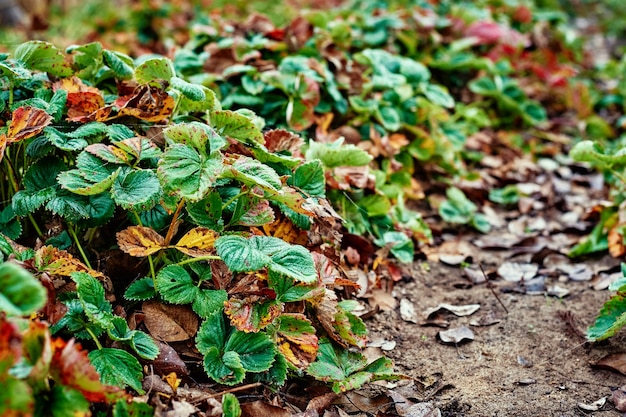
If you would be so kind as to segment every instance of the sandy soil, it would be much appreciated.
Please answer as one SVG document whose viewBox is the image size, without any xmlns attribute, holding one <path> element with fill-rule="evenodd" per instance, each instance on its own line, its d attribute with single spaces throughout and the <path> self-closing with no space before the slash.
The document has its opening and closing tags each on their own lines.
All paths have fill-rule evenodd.
<svg viewBox="0 0 626 417">
<path fill-rule="evenodd" d="M 610 398 L 612 391 L 626 383 L 626 376 L 606 370 L 594 369 L 589 365 L 607 354 L 623 350 L 626 333 L 622 332 L 608 342 L 590 345 L 574 329 L 583 331 L 593 320 L 608 295 L 608 290 L 598 291 L 591 289 L 589 282 L 568 282 L 562 285 L 571 293 L 563 298 L 504 292 L 511 284 L 500 279 L 493 282 L 493 291 L 485 284 L 474 285 L 469 288 L 460 268 L 431 262 L 415 265 L 407 282 L 398 284 L 393 293 L 398 299 L 407 298 L 419 313 L 444 302 L 454 305 L 480 304 L 480 309 L 470 316 L 460 317 L 450 314 L 444 316 L 450 327 L 469 326 L 475 334 L 475 340 L 455 345 L 441 343 L 437 335 L 442 328 L 407 322 L 401 318 L 399 308 L 381 312 L 368 321 L 373 340 L 395 341 L 396 346 L 385 354 L 395 361 L 398 370 L 415 379 L 394 389 L 415 402 L 430 402 L 440 409 L 442 416 L 509 416 L 513 417 L 548 416 L 562 417 L 579 416 L 598 416 L 607 417 L 623 415 L 608 402 L 598 411 L 592 412 L 581 409 L 579 403 L 590 404 L 604 397 Z M 499 319 L 499 323 L 481 327 L 471 326 L 470 322 L 491 312 Z M 494 267 L 502 255 L 482 252 L 482 260 L 487 268 Z M 344 398 L 347 411 L 358 411 L 354 398 Z M 494 293 L 498 295 L 504 307 L 499 302 Z M 363 411 L 375 414 L 372 409 Z M 375 394 L 360 393 L 371 397 Z"/>
</svg>

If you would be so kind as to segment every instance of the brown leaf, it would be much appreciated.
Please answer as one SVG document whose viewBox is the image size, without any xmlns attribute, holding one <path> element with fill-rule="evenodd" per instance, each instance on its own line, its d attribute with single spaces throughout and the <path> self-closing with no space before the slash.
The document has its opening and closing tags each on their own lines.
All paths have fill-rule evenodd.
<svg viewBox="0 0 626 417">
<path fill-rule="evenodd" d="M 616 372 L 626 375 L 626 353 L 616 353 L 610 354 L 604 357 L 595 363 L 594 362 L 591 366 L 595 368 L 605 369 Z"/>
<path fill-rule="evenodd" d="M 215 242 L 218 236 L 217 232 L 207 228 L 201 227 L 196 227 L 188 232 L 176 243 L 175 248 L 189 256 L 194 257 L 204 256 L 212 254 Z"/>
<path fill-rule="evenodd" d="M 133 256 L 140 257 L 144 257 L 157 252 L 164 247 L 165 239 L 151 228 L 140 226 L 131 226 L 126 229 L 121 231 L 116 234 L 118 244 L 121 250 Z"/>
<path fill-rule="evenodd" d="M 142 304 L 142 310 L 145 314 L 144 323 L 152 336 L 156 339 L 161 341 L 168 342 L 182 341 L 187 340 L 195 336 L 199 326 L 198 316 L 188 306 L 174 305 L 169 305 L 154 301 L 147 301 Z"/>
<path fill-rule="evenodd" d="M 157 341 L 160 352 L 157 358 L 151 362 L 155 372 L 159 375 L 167 375 L 171 373 L 174 373 L 179 376 L 189 374 L 189 370 L 178 354 L 176 350 L 169 345 L 163 342 Z"/>
<path fill-rule="evenodd" d="M 121 97 L 114 103 L 121 108 L 118 113 L 119 116 L 127 115 L 132 116 L 145 121 L 154 122 L 162 122 L 168 119 L 175 107 L 175 100 L 162 89 L 151 86 L 145 85 L 137 88 L 131 97 Z"/>
<path fill-rule="evenodd" d="M 613 257 L 618 258 L 626 254 L 626 247 L 624 244 L 624 238 L 620 232 L 623 226 L 624 225 L 617 225 L 609 230 L 608 235 L 608 242 L 609 252 Z"/>
<path fill-rule="evenodd" d="M 296 134 L 283 129 L 275 129 L 265 132 L 264 135 L 265 145 L 270 152 L 288 151 L 293 157 L 301 157 L 302 155 L 301 149 L 304 144 L 304 140 Z"/>
<path fill-rule="evenodd" d="M 47 126 L 52 122 L 52 117 L 43 110 L 34 107 L 26 106 L 22 106 L 13 111 L 12 116 L 11 123 L 7 131 L 7 136 L 11 142 L 16 142 L 36 136 L 38 134 Z"/>
<path fill-rule="evenodd" d="M 13 111 L 11 121 L 6 134 L 0 135 L 0 162 L 3 158 L 5 149 L 8 144 L 16 142 L 33 137 L 40 133 L 43 129 L 51 123 L 52 117 L 43 110 L 34 107 L 26 106 L 22 106 Z"/>
<path fill-rule="evenodd" d="M 242 413 L 241 417 L 265 417 L 269 416 L 276 417 L 291 417 L 292 413 L 288 410 L 281 407 L 275 406 L 263 401 L 255 401 L 241 404 Z"/>
</svg>

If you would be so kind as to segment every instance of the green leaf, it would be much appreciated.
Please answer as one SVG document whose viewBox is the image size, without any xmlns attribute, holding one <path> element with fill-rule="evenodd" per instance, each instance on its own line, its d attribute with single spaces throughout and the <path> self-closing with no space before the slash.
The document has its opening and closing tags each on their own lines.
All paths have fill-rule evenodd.
<svg viewBox="0 0 626 417">
<path fill-rule="evenodd" d="M 222 313 L 219 311 L 211 315 L 207 319 L 201 326 L 196 337 L 197 347 L 204 356 L 204 366 L 208 375 L 219 383 L 233 385 L 242 381 L 246 372 L 263 372 L 269 369 L 274 361 L 276 351 L 273 343 L 269 337 L 262 333 L 250 334 L 234 330 L 225 323 Z"/>
<path fill-rule="evenodd" d="M 196 86 L 202 90 L 205 97 L 202 101 L 195 101 L 189 98 L 185 94 L 181 97 L 178 104 L 178 108 L 181 113 L 208 112 L 214 110 L 218 110 L 222 107 L 219 101 L 216 97 L 214 92 L 207 87 L 200 85 Z"/>
<path fill-rule="evenodd" d="M 199 288 L 196 286 L 188 272 L 183 267 L 176 265 L 169 265 L 159 271 L 156 278 L 156 286 L 157 290 L 164 300 L 174 304 L 188 304 L 194 302 L 199 292 Z"/>
<path fill-rule="evenodd" d="M 134 401 L 128 402 L 124 400 L 118 400 L 115 405 L 113 412 L 113 417 L 153 417 L 155 413 L 154 409 L 149 405 L 145 403 Z"/>
<path fill-rule="evenodd" d="M 48 410 L 53 417 L 73 417 L 81 415 L 88 415 L 89 413 L 90 404 L 80 391 L 61 385 L 55 385 L 49 394 L 48 403 L 50 409 Z"/>
<path fill-rule="evenodd" d="M 228 300 L 228 293 L 224 290 L 220 290 L 200 289 L 197 294 L 192 304 L 192 309 L 202 318 L 206 318 L 218 311 L 222 311 L 224 307 L 224 303 Z"/>
<path fill-rule="evenodd" d="M 591 341 L 598 341 L 606 339 L 615 335 L 626 323 L 626 292 L 618 291 L 603 305 L 593 325 L 587 329 L 587 338 Z"/>
<path fill-rule="evenodd" d="M 112 340 L 119 341 L 129 341 L 133 335 L 133 331 L 131 331 L 125 319 L 116 315 L 111 321 L 112 323 L 112 328 L 107 329 L 107 333 Z"/>
<path fill-rule="evenodd" d="M 178 77 L 175 76 L 170 79 L 170 86 L 182 92 L 185 96 L 191 100 L 196 101 L 202 101 L 206 100 L 206 95 L 203 89 L 200 85 L 190 83 Z"/>
<path fill-rule="evenodd" d="M 61 172 L 57 178 L 58 183 L 64 188 L 76 194 L 83 195 L 92 195 L 99 194 L 109 189 L 119 174 L 119 169 L 115 171 L 102 181 L 95 183 L 88 180 L 83 172 L 77 169 L 73 169 L 67 171 Z"/>
<path fill-rule="evenodd" d="M 49 73 L 54 76 L 65 77 L 72 75 L 72 70 L 70 65 L 66 62 L 63 53 L 52 44 L 48 42 L 40 41 L 29 41 L 18 45 L 14 52 L 14 58 L 24 63 L 27 67 Z"/>
<path fill-rule="evenodd" d="M 594 166 L 602 169 L 606 167 L 611 168 L 626 165 L 626 149 L 622 148 L 614 154 L 606 154 L 603 148 L 596 142 L 589 140 L 585 140 L 576 144 L 571 150 L 569 155 L 575 160 L 581 162 L 586 162 L 590 163 Z"/>
<path fill-rule="evenodd" d="M 239 402 L 236 396 L 230 393 L 225 393 L 222 397 L 222 407 L 223 417 L 241 417 L 242 411 Z"/>
<path fill-rule="evenodd" d="M 90 320 L 105 329 L 109 329 L 113 327 L 113 321 L 114 317 L 111 304 L 106 300 L 104 287 L 97 279 L 85 272 L 74 272 L 70 274 L 72 279 L 76 284 L 76 290 L 80 301 L 83 307 L 84 312 Z"/>
<path fill-rule="evenodd" d="M 24 176 L 23 181 L 25 189 L 17 192 L 14 196 L 12 202 L 12 207 L 16 215 L 21 216 L 25 216 L 32 213 L 56 195 L 58 186 L 56 182 L 57 175 L 66 168 L 65 164 L 60 160 L 56 158 L 45 158 L 34 163 L 28 170 Z"/>
<path fill-rule="evenodd" d="M 267 267 L 271 271 L 281 273 L 303 283 L 314 283 L 317 279 L 317 273 L 310 252 L 302 246 L 289 244 L 278 238 L 265 236 L 253 236 L 247 239 L 239 236 L 223 236 L 218 238 L 215 245 L 219 255 L 233 272 L 254 271 Z"/>
<path fill-rule="evenodd" d="M 491 189 L 489 192 L 489 200 L 499 204 L 508 205 L 517 204 L 520 198 L 520 192 L 516 184 L 512 184 L 499 189 Z"/>
<path fill-rule="evenodd" d="M 141 84 L 152 84 L 159 80 L 164 80 L 168 81 L 175 76 L 175 72 L 172 61 L 164 57 L 156 58 L 149 59 L 144 62 L 135 69 L 134 73 L 136 81 Z"/>
<path fill-rule="evenodd" d="M 434 104 L 444 107 L 449 108 L 454 108 L 455 102 L 453 98 L 442 86 L 433 84 L 428 84 L 423 90 L 423 94 Z"/>
<path fill-rule="evenodd" d="M 197 225 L 209 228 L 218 231 L 223 230 L 224 226 L 222 218 L 222 209 L 223 201 L 218 191 L 211 191 L 207 196 L 198 202 L 187 204 L 186 207 L 188 213 L 191 218 Z"/>
<path fill-rule="evenodd" d="M 231 163 L 233 164 L 225 164 L 222 176 L 229 178 L 233 178 L 243 183 L 252 187 L 258 186 L 271 193 L 277 193 L 282 187 L 282 183 L 279 176 L 274 169 L 267 165 L 261 163 L 255 159 L 241 155 Z"/>
<path fill-rule="evenodd" d="M 187 145 L 181 144 L 174 144 L 167 149 L 159 163 L 158 172 L 163 182 L 178 196 L 194 201 L 201 200 L 207 193 L 223 169 L 222 157 L 220 153 L 215 153 L 209 158 L 204 157 L 199 153 Z"/>
<path fill-rule="evenodd" d="M 28 316 L 40 309 L 45 305 L 47 299 L 46 290 L 34 276 L 23 268 L 11 262 L 5 262 L 0 264 L 0 312 L 4 313 L 8 316 Z"/>
<path fill-rule="evenodd" d="M 148 300 L 156 296 L 156 290 L 155 292 L 153 281 L 151 277 L 145 277 L 140 279 L 136 280 L 129 285 L 124 294 L 124 298 L 130 301 L 143 301 Z"/>
<path fill-rule="evenodd" d="M 404 263 L 409 263 L 413 262 L 414 256 L 414 251 L 415 251 L 413 242 L 409 236 L 402 232 L 388 231 L 383 234 L 382 239 L 376 239 L 375 242 L 379 247 L 390 246 L 390 252 L 400 261 Z"/>
<path fill-rule="evenodd" d="M 395 380 L 404 379 L 404 376 L 393 373 L 393 364 L 389 359 L 382 357 L 367 365 L 367 360 L 361 353 L 355 352 L 351 352 L 346 349 L 339 348 L 335 349 L 328 340 L 322 339 L 319 345 L 318 356 L 316 362 L 312 363 L 306 371 L 316 379 L 328 382 L 333 382 L 333 392 L 340 393 L 356 389 L 367 383 L 378 380 Z"/>
<path fill-rule="evenodd" d="M 254 124 L 252 120 L 245 116 L 229 110 L 221 110 L 219 111 L 212 111 L 210 114 L 211 125 L 220 135 L 232 138 L 246 144 L 263 143 L 264 139 L 263 135 L 260 129 Z"/>
<path fill-rule="evenodd" d="M 9 376 L 3 379 L 2 388 L 0 391 L 0 415 L 14 415 L 21 416 L 32 415 L 35 407 L 35 400 L 32 391 L 32 387 L 25 381 Z"/>
<path fill-rule="evenodd" d="M 391 203 L 387 197 L 383 195 L 377 194 L 373 194 L 365 197 L 358 201 L 357 205 L 367 212 L 368 216 L 372 217 L 377 216 L 385 216 L 390 212 L 391 208 Z"/>
<path fill-rule="evenodd" d="M 111 51 L 107 50 L 103 50 L 102 53 L 103 62 L 114 72 L 117 78 L 125 80 L 132 78 L 134 72 L 132 64 L 132 59 L 126 55 L 119 52 Z"/>
<path fill-rule="evenodd" d="M 83 138 L 72 138 L 69 134 L 63 133 L 52 127 L 49 126 L 44 129 L 44 134 L 48 141 L 48 143 L 61 150 L 69 152 L 76 151 L 83 149 L 88 145 L 88 141 Z"/>
<path fill-rule="evenodd" d="M 205 157 L 210 153 L 218 151 L 226 145 L 226 141 L 213 130 L 210 126 L 197 122 L 191 122 L 174 125 L 167 128 L 163 132 L 166 138 L 175 143 L 185 144 L 192 147 Z"/>
<path fill-rule="evenodd" d="M 342 166 L 363 166 L 369 164 L 373 157 L 365 151 L 351 144 L 347 145 L 343 144 L 342 138 L 332 143 L 321 143 L 313 141 L 309 142 L 309 147 L 306 152 L 306 159 L 309 160 L 319 159 L 326 168 L 334 168 Z"/>
<path fill-rule="evenodd" d="M 141 383 L 143 375 L 141 366 L 137 359 L 127 352 L 119 349 L 111 348 L 104 348 L 90 351 L 88 356 L 95 369 L 100 375 L 101 382 L 108 385 L 118 386 L 122 388 L 129 386 L 140 394 L 144 393 Z"/>
<path fill-rule="evenodd" d="M 117 177 L 111 189 L 111 195 L 114 201 L 123 208 L 129 210 L 148 210 L 155 206 L 162 194 L 161 186 L 157 175 L 151 170 L 134 170 L 125 175 L 122 174 Z"/>
<path fill-rule="evenodd" d="M 136 330 L 132 332 L 132 336 L 130 340 L 130 344 L 133 350 L 142 358 L 148 360 L 153 360 L 157 358 L 160 352 L 159 347 L 151 337 L 145 333 L 141 331 Z"/>
<path fill-rule="evenodd" d="M 0 233 L 11 239 L 15 240 L 20 236 L 22 231 L 22 227 L 20 222 L 15 213 L 11 205 L 7 205 L 0 213 Z"/>
<path fill-rule="evenodd" d="M 310 196 L 315 197 L 325 197 L 325 176 L 323 167 L 321 161 L 317 160 L 313 160 L 305 163 L 300 166 L 295 170 L 294 174 L 290 179 L 288 183 Z"/>
</svg>

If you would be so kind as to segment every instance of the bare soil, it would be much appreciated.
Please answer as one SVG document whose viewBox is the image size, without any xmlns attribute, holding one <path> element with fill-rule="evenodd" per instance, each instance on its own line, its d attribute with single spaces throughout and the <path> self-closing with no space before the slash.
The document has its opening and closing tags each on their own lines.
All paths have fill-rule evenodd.
<svg viewBox="0 0 626 417">
<path fill-rule="evenodd" d="M 454 305 L 480 304 L 480 309 L 470 316 L 458 317 L 451 314 L 445 316 L 451 329 L 465 325 L 473 330 L 476 339 L 460 344 L 443 344 L 436 335 L 442 328 L 408 322 L 402 319 L 398 308 L 380 312 L 368 321 L 372 340 L 396 341 L 396 347 L 384 353 L 394 360 L 399 371 L 411 377 L 413 381 L 398 384 L 392 388 L 414 402 L 430 402 L 440 410 L 442 416 L 471 416 L 550 417 L 596 416 L 607 417 L 623 415 L 608 401 L 597 412 L 584 411 L 578 404 L 590 404 L 604 397 L 610 398 L 612 391 L 626 383 L 625 376 L 608 370 L 594 369 L 590 365 L 606 355 L 623 350 L 626 334 L 622 332 L 608 342 L 591 345 L 580 334 L 593 320 L 609 295 L 607 290 L 597 291 L 591 288 L 591 282 L 568 282 L 561 285 L 571 293 L 563 298 L 506 292 L 511 283 L 499 279 L 487 284 L 469 285 L 460 268 L 445 265 L 440 262 L 427 262 L 414 265 L 409 281 L 396 285 L 392 294 L 398 299 L 405 298 L 412 302 L 418 314 L 443 302 Z M 359 396 L 375 398 L 376 391 L 370 393 L 361 392 L 343 400 L 346 411 L 361 411 L 376 415 L 376 409 L 362 409 L 370 403 L 359 401 Z M 479 260 L 488 270 L 497 266 L 507 254 L 482 251 Z M 476 327 L 468 324 L 489 312 L 499 318 L 499 322 L 489 326 Z M 607 259 L 593 260 L 587 262 L 607 262 Z M 371 407 L 381 407 L 374 402 Z"/>
</svg>

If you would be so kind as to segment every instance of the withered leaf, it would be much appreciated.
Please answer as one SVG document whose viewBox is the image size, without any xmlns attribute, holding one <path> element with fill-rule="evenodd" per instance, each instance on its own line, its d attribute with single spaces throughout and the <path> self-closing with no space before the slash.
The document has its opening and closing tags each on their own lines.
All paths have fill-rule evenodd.
<svg viewBox="0 0 626 417">
<path fill-rule="evenodd" d="M 12 116 L 11 123 L 7 131 L 8 139 L 12 142 L 16 142 L 36 136 L 38 134 L 53 121 L 51 116 L 43 110 L 34 107 L 26 106 L 22 106 L 13 111 Z"/>
<path fill-rule="evenodd" d="M 283 215 L 278 218 L 269 224 L 262 225 L 265 235 L 279 238 L 289 243 L 301 245 L 305 246 L 308 241 L 307 232 L 300 229 L 295 226 L 292 221 Z"/>
<path fill-rule="evenodd" d="M 161 375 L 166 375 L 173 373 L 180 376 L 189 374 L 189 371 L 186 365 L 182 360 L 175 349 L 169 345 L 163 342 L 157 341 L 160 352 L 158 357 L 152 361 L 152 365 L 156 374 Z"/>
<path fill-rule="evenodd" d="M 196 257 L 210 255 L 213 251 L 215 242 L 218 236 L 217 232 L 207 228 L 201 227 L 196 227 L 188 232 L 176 243 L 175 248 L 189 256 Z"/>
<path fill-rule="evenodd" d="M 40 133 L 43 129 L 51 123 L 52 117 L 43 110 L 34 107 L 26 106 L 22 106 L 13 111 L 11 121 L 6 134 L 0 134 L 0 162 L 3 158 L 6 147 L 9 143 L 16 142 L 33 137 Z"/>
<path fill-rule="evenodd" d="M 165 239 L 151 228 L 140 226 L 131 226 L 126 229 L 121 231 L 116 234 L 118 244 L 121 250 L 132 256 L 143 257 L 150 255 L 157 252 L 163 248 L 165 243 Z"/>
<path fill-rule="evenodd" d="M 474 335 L 473 331 L 469 328 L 465 326 L 460 327 L 438 332 L 438 335 L 441 341 L 445 343 L 457 344 L 466 341 L 470 341 L 474 340 Z"/>
<path fill-rule="evenodd" d="M 35 265 L 38 270 L 47 273 L 51 275 L 70 276 L 72 272 L 86 272 L 95 278 L 103 279 L 106 277 L 100 272 L 89 268 L 79 260 L 73 257 L 70 253 L 51 246 L 43 246 L 35 253 Z"/>
<path fill-rule="evenodd" d="M 590 365 L 595 368 L 605 369 L 620 373 L 626 376 L 626 353 L 616 353 L 610 354 L 604 357 L 598 361 Z"/>
<path fill-rule="evenodd" d="M 175 107 L 175 100 L 163 90 L 152 86 L 145 85 L 137 88 L 132 96 L 128 97 L 121 97 L 114 103 L 121 108 L 118 113 L 119 116 L 127 115 L 132 116 L 145 121 L 154 122 L 162 122 L 168 119 Z"/>
<path fill-rule="evenodd" d="M 442 303 L 437 306 L 433 308 L 429 309 L 425 311 L 425 315 L 429 318 L 440 312 L 444 310 L 448 311 L 459 317 L 468 316 L 474 313 L 480 309 L 480 304 L 458 305 L 460 306 L 451 305 L 446 303 Z"/>
<path fill-rule="evenodd" d="M 168 305 L 153 300 L 142 303 L 142 311 L 145 313 L 144 322 L 149 332 L 155 339 L 166 342 L 174 342 L 187 340 L 195 336 L 199 326 L 199 320 L 197 316 L 190 307 L 181 305 Z"/>
</svg>

